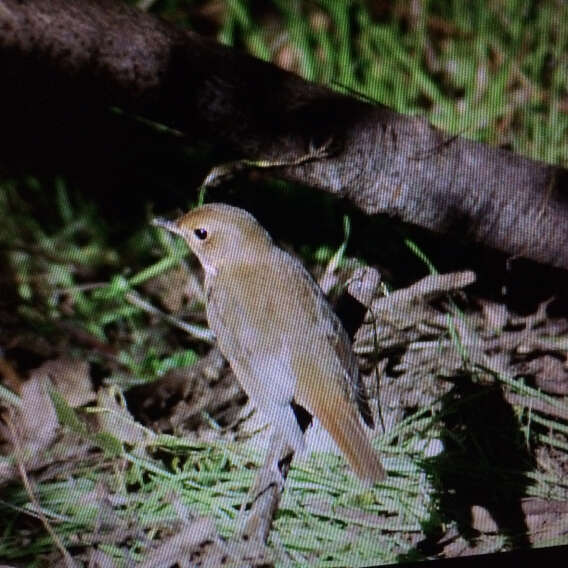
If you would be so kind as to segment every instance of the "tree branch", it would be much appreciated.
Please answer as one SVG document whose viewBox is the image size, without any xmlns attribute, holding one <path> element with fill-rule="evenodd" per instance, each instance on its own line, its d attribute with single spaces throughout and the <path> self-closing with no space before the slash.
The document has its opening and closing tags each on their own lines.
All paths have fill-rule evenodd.
<svg viewBox="0 0 568 568">
<path fill-rule="evenodd" d="M 57 92 L 63 102 L 80 100 L 115 106 L 167 124 L 197 139 L 206 139 L 233 152 L 236 157 L 295 162 L 293 166 L 278 168 L 281 176 L 347 198 L 368 214 L 382 213 L 440 233 L 450 233 L 519 256 L 568 270 L 568 170 L 538 162 L 509 152 L 440 132 L 422 119 L 403 116 L 381 106 L 372 105 L 336 93 L 246 55 L 174 27 L 154 17 L 112 0 L 26 0 L 0 0 L 0 64 L 3 71 L 3 96 L 17 105 L 19 91 L 27 90 L 40 100 L 46 91 Z M 326 158 L 298 163 L 298 157 L 330 141 L 332 151 Z M 3 105 L 5 114 L 15 112 Z"/>
</svg>

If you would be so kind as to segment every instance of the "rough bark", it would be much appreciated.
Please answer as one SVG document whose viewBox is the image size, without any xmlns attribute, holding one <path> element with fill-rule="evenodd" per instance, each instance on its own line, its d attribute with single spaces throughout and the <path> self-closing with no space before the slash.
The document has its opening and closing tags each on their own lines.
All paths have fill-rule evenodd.
<svg viewBox="0 0 568 568">
<path fill-rule="evenodd" d="M 197 139 L 206 139 L 242 158 L 293 161 L 315 147 L 330 143 L 328 156 L 279 169 L 280 176 L 345 197 L 368 214 L 383 213 L 440 233 L 453 233 L 513 255 L 568 269 L 568 170 L 535 161 L 500 149 L 442 133 L 422 119 L 404 116 L 382 107 L 343 96 L 239 52 L 211 42 L 113 0 L 26 0 L 0 0 L 0 62 L 5 92 L 36 86 L 40 98 L 44 89 L 56 91 L 61 99 L 98 101 L 102 105 L 113 105 L 167 124 Z"/>
</svg>

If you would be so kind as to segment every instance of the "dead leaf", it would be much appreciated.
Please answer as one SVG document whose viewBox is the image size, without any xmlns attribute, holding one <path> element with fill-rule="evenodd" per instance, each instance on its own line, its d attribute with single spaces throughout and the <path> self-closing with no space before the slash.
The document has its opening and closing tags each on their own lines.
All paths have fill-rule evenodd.
<svg viewBox="0 0 568 568">
<path fill-rule="evenodd" d="M 148 443 L 155 435 L 140 424 L 136 422 L 128 410 L 120 392 L 114 387 L 99 389 L 97 396 L 97 413 L 96 411 L 97 422 L 100 432 L 107 433 L 113 436 L 121 442 L 140 447 L 145 447 Z"/>
<path fill-rule="evenodd" d="M 40 376 L 46 376 L 50 378 L 55 389 L 60 392 L 67 402 L 73 408 L 83 406 L 95 400 L 95 393 L 91 381 L 89 363 L 77 359 L 63 358 L 48 361 L 35 370 L 34 374 Z"/>
<path fill-rule="evenodd" d="M 568 395 L 568 371 L 565 367 L 565 364 L 557 358 L 547 354 L 541 357 L 519 364 L 517 368 L 519 374 L 533 375 L 535 379 L 535 384 L 544 391 L 551 394 Z"/>
<path fill-rule="evenodd" d="M 378 270 L 371 267 L 359 267 L 354 271 L 352 276 L 347 283 L 347 289 L 350 295 L 352 296 L 363 305 L 369 308 L 371 305 L 373 298 L 377 295 L 377 291 L 381 281 L 381 276 Z"/>
<path fill-rule="evenodd" d="M 52 386 L 49 378 L 40 374 L 34 375 L 22 385 L 20 397 L 21 401 L 21 406 L 13 412 L 13 423 L 19 442 L 20 447 L 31 456 L 42 451 L 52 443 L 56 437 L 58 425 L 57 417 L 48 391 Z M 2 437 L 9 442 L 11 437 L 2 425 Z"/>
<path fill-rule="evenodd" d="M 219 536 L 212 519 L 201 517 L 187 524 L 183 524 L 178 532 L 160 541 L 159 545 L 149 553 L 143 561 L 137 565 L 141 568 L 154 568 L 177 565 L 181 568 L 216 568 L 220 566 L 226 566 L 269 567 L 273 565 L 269 560 L 264 546 L 258 543 L 246 542 L 226 541 Z"/>
</svg>

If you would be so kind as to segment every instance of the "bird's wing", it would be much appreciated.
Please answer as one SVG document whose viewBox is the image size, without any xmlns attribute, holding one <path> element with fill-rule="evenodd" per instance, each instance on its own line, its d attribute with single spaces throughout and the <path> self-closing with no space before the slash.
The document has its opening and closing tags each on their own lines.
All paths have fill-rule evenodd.
<svg viewBox="0 0 568 568">
<path fill-rule="evenodd" d="M 287 306 L 283 303 L 281 313 L 285 313 L 286 308 L 293 308 L 293 313 L 302 314 L 301 321 L 296 321 L 294 330 L 288 326 L 288 336 L 293 337 L 293 366 L 298 376 L 295 397 L 296 401 L 317 417 L 341 450 L 360 479 L 371 485 L 384 478 L 386 474 L 379 457 L 369 440 L 359 418 L 359 412 L 367 424 L 372 427 L 373 422 L 365 389 L 360 377 L 349 339 L 343 327 L 331 308 L 320 288 L 299 262 L 294 259 L 284 258 L 272 265 L 280 266 L 279 277 L 288 286 L 296 288 L 296 294 L 285 294 L 291 305 Z M 277 290 L 278 286 L 275 280 L 271 289 Z M 289 317 L 282 323 L 291 321 Z"/>
<path fill-rule="evenodd" d="M 330 345 L 338 360 L 343 371 L 344 385 L 347 394 L 356 404 L 366 424 L 370 427 L 374 428 L 374 422 L 366 389 L 359 372 L 357 361 L 352 348 L 351 342 L 341 322 L 331 307 L 322 290 L 310 274 L 298 260 L 292 259 L 295 265 L 293 271 L 298 277 L 290 277 L 291 281 L 297 280 L 297 285 L 304 288 L 304 293 L 295 295 L 306 304 L 302 312 L 312 314 L 313 326 L 324 336 L 324 340 Z M 288 254 L 280 250 L 281 254 Z"/>
</svg>

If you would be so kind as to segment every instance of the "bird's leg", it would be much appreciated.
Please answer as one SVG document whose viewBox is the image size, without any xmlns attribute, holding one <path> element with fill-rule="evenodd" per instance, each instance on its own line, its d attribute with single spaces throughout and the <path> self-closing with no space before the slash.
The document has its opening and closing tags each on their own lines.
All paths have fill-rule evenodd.
<svg viewBox="0 0 568 568">
<path fill-rule="evenodd" d="M 241 511 L 250 510 L 257 498 L 272 485 L 282 485 L 287 474 L 292 459 L 294 454 L 294 450 L 287 442 L 281 431 L 273 429 L 270 438 L 268 450 L 263 464 L 258 471 L 252 486 L 248 491 L 247 500 L 241 505 Z"/>
<path fill-rule="evenodd" d="M 247 499 L 240 508 L 238 524 L 242 524 L 242 516 L 245 510 L 249 512 L 243 527 L 239 532 L 239 536 L 245 540 L 253 539 L 265 541 L 269 533 L 272 520 L 277 509 L 294 453 L 294 449 L 290 445 L 285 434 L 280 429 L 274 428 L 271 434 L 269 448 L 263 465 L 258 472 L 254 482 L 248 493 Z"/>
<path fill-rule="evenodd" d="M 241 504 L 239 515 L 239 525 L 244 511 L 250 511 L 249 517 L 253 517 L 253 512 L 259 500 L 263 500 L 266 493 L 274 493 L 274 499 L 278 502 L 280 494 L 283 490 L 286 477 L 294 454 L 304 452 L 305 446 L 303 431 L 299 424 L 292 406 L 288 400 L 279 402 L 262 400 L 261 403 L 256 403 L 257 408 L 262 408 L 262 413 L 267 421 L 272 424 L 268 450 L 264 463 L 258 472 L 252 486 L 248 492 L 246 501 Z"/>
</svg>

